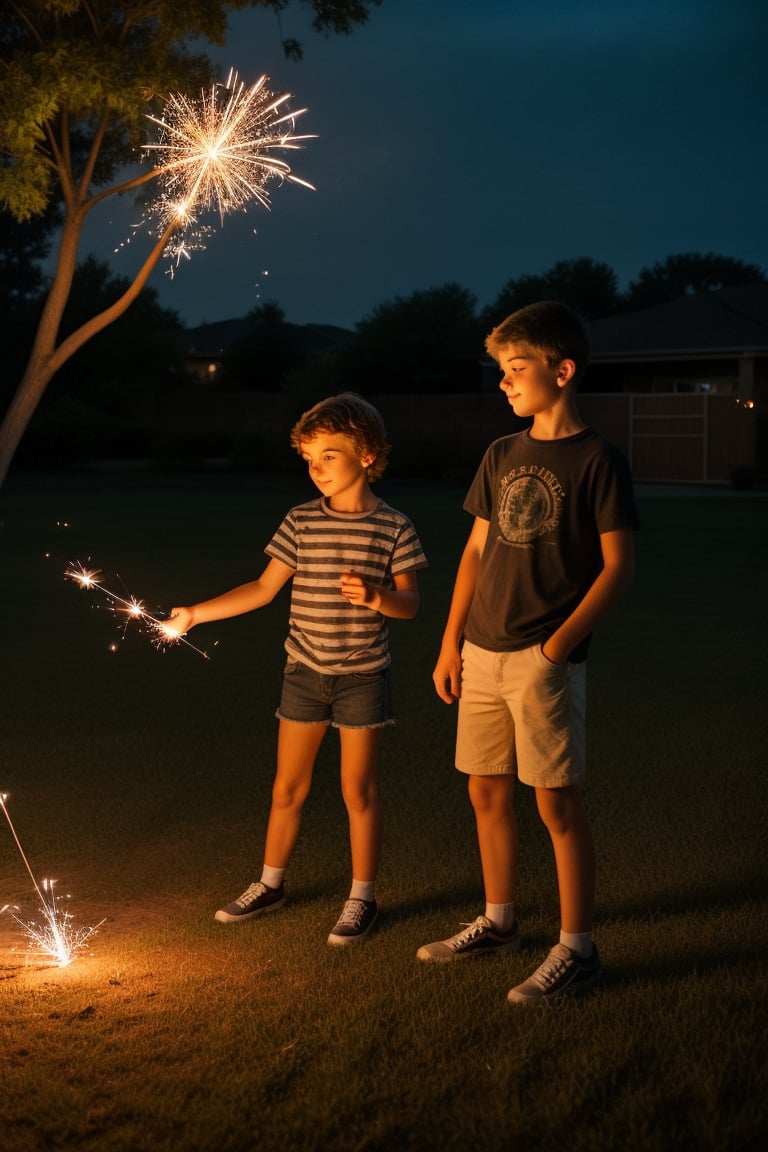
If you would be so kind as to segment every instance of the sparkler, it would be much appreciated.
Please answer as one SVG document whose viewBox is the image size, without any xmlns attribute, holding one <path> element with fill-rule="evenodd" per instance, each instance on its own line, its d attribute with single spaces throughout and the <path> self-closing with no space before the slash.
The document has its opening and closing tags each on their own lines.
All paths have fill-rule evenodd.
<svg viewBox="0 0 768 1152">
<path fill-rule="evenodd" d="M 140 601 L 133 597 L 123 597 L 101 583 L 101 571 L 86 569 L 80 562 L 71 562 L 65 571 L 65 578 L 73 580 L 83 589 L 95 590 L 105 596 L 115 612 L 124 614 L 125 628 L 132 620 L 146 628 L 154 645 L 161 649 L 171 644 L 183 643 L 207 660 L 211 658 L 208 654 L 188 641 L 185 636 L 174 629 L 172 623 L 164 619 L 161 614 L 149 612 Z"/>
<path fill-rule="evenodd" d="M 7 794 L 0 793 L 0 806 L 6 818 L 15 842 L 41 903 L 43 922 L 23 921 L 8 904 L 0 908 L 0 912 L 8 912 L 24 930 L 28 938 L 30 950 L 47 956 L 54 960 L 59 967 L 67 967 L 105 920 L 89 928 L 75 929 L 70 913 L 60 911 L 54 892 L 54 880 L 42 880 L 43 892 L 37 882 L 22 847 L 6 805 Z"/>
<path fill-rule="evenodd" d="M 269 210 L 270 202 L 267 186 L 272 180 L 293 182 L 313 190 L 313 185 L 293 174 L 288 163 L 272 154 L 277 151 L 298 149 L 312 135 L 293 136 L 294 122 L 307 109 L 291 112 L 282 109 L 291 94 L 275 95 L 268 89 L 266 75 L 248 88 L 232 69 L 225 86 L 217 83 L 194 99 L 182 93 L 168 95 L 162 116 L 146 117 L 159 128 L 158 141 L 144 145 L 144 151 L 156 154 L 155 172 L 162 185 L 162 192 L 148 205 L 146 219 L 151 235 L 174 229 L 163 254 L 178 265 L 182 256 L 188 259 L 192 251 L 203 249 L 213 227 L 200 223 L 199 215 L 216 211 L 222 224 L 226 213 L 243 208 L 254 200 Z"/>
</svg>

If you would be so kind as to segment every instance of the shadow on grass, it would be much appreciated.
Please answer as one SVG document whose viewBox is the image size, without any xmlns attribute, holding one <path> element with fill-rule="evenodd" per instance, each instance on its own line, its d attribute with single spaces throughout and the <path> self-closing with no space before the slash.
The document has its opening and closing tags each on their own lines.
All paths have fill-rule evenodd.
<svg viewBox="0 0 768 1152">
<path fill-rule="evenodd" d="M 484 909 L 484 899 L 481 886 L 465 884 L 431 890 L 423 895 L 404 899 L 396 899 L 385 898 L 382 904 L 382 911 L 393 924 L 399 924 L 412 918 L 437 913 L 444 913 L 449 916 L 459 910 L 458 914 L 468 914 L 472 920 Z"/>
<path fill-rule="evenodd" d="M 636 897 L 626 902 L 613 900 L 602 905 L 600 920 L 653 922 L 677 915 L 689 915 L 693 912 L 720 912 L 741 910 L 753 902 L 763 902 L 768 883 L 768 871 L 762 872 L 755 870 L 717 883 L 698 886 L 690 884 L 677 889 L 660 892 L 645 898 Z"/>
<path fill-rule="evenodd" d="M 652 956 L 639 956 L 631 960 L 618 960 L 609 954 L 602 953 L 605 968 L 604 987 L 614 989 L 643 982 L 653 986 L 660 992 L 663 985 L 691 978 L 702 978 L 707 974 L 729 972 L 734 979 L 754 956 L 754 946 L 747 940 L 720 943 L 716 946 L 704 949 L 671 951 L 665 955 L 655 951 Z M 732 988 L 728 994 L 734 999 Z"/>
</svg>

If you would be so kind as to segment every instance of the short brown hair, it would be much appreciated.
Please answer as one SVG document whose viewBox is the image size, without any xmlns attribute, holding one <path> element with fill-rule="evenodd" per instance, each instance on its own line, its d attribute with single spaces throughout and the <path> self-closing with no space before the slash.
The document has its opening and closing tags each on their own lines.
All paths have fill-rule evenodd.
<svg viewBox="0 0 768 1152">
<path fill-rule="evenodd" d="M 590 352 L 589 336 L 585 322 L 579 313 L 569 306 L 558 301 L 542 301 L 524 307 L 514 312 L 493 329 L 486 339 L 485 348 L 497 361 L 503 348 L 511 344 L 521 344 L 544 355 L 550 367 L 554 368 L 565 359 L 572 360 L 576 364 L 575 381 L 579 382 L 586 369 Z"/>
<path fill-rule="evenodd" d="M 381 415 L 373 405 L 355 393 L 347 392 L 322 400 L 304 413 L 291 431 L 290 441 L 295 450 L 300 453 L 302 443 L 313 438 L 322 432 L 338 433 L 347 436 L 352 442 L 359 456 L 369 455 L 375 457 L 367 469 L 367 479 L 371 482 L 379 479 L 385 471 L 391 446 L 387 440 L 385 427 Z"/>
</svg>

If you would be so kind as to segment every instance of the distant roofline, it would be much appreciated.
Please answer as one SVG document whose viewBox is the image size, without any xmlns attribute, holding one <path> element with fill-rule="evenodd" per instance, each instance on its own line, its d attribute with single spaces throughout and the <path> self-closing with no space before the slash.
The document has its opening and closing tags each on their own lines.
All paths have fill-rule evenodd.
<svg viewBox="0 0 768 1152">
<path fill-rule="evenodd" d="M 759 356 L 768 356 L 768 345 L 748 348 L 739 345 L 707 348 L 659 349 L 623 351 L 616 351 L 601 353 L 595 352 L 590 355 L 589 363 L 598 363 L 624 362 L 628 360 L 659 361 L 684 360 L 706 360 L 715 358 L 749 359 Z"/>
</svg>

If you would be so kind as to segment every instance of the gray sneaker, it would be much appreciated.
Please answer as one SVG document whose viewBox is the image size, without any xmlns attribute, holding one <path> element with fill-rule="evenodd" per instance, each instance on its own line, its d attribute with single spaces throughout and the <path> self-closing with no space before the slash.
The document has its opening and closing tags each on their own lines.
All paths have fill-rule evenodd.
<svg viewBox="0 0 768 1152">
<path fill-rule="evenodd" d="M 418 960 L 445 962 L 486 955 L 493 953 L 507 951 L 517 951 L 521 944 L 517 920 L 508 933 L 499 933 L 489 919 L 482 914 L 472 923 L 463 925 L 463 930 L 452 937 L 445 940 L 428 944 L 419 948 L 416 955 Z"/>
<path fill-rule="evenodd" d="M 327 943 L 333 945 L 347 945 L 365 939 L 373 927 L 379 915 L 376 900 L 348 899 L 345 903 L 340 917 L 329 936 Z"/>
<path fill-rule="evenodd" d="M 264 913 L 275 911 L 282 907 L 285 902 L 284 886 L 274 889 L 261 882 L 257 882 L 250 885 L 248 889 L 235 901 L 220 909 L 215 914 L 214 919 L 219 922 L 230 923 L 245 921 Z"/>
<path fill-rule="evenodd" d="M 507 998 L 510 1003 L 534 1003 L 561 993 L 576 995 L 588 991 L 602 978 L 603 970 L 597 948 L 593 946 L 593 953 L 588 959 L 584 959 L 563 944 L 559 944 L 552 948 L 547 958 L 528 979 L 508 992 Z"/>
</svg>

